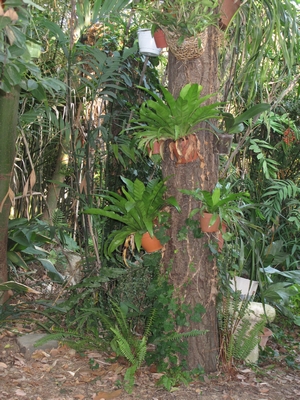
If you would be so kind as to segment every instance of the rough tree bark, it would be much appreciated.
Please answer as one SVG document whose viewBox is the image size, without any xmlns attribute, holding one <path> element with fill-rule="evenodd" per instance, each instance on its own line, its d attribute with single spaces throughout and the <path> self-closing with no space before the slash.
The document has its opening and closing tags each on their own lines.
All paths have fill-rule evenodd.
<svg viewBox="0 0 300 400">
<path fill-rule="evenodd" d="M 169 194 L 176 197 L 182 209 L 180 214 L 173 210 L 171 216 L 171 230 L 170 235 L 171 239 L 167 244 L 164 256 L 164 268 L 171 268 L 170 280 L 177 290 L 176 294 L 192 307 L 200 303 L 207 309 L 200 325 L 192 322 L 190 327 L 210 331 L 205 335 L 189 339 L 189 350 L 187 361 L 190 369 L 201 365 L 207 373 L 217 370 L 218 350 L 218 339 L 216 309 L 217 279 L 217 269 L 207 245 L 209 239 L 207 235 L 202 238 L 195 238 L 192 233 L 188 233 L 186 240 L 178 240 L 177 235 L 179 231 L 184 225 L 192 209 L 199 207 L 196 201 L 189 196 L 179 193 L 177 189 L 192 189 L 199 188 L 212 191 L 218 179 L 218 155 L 214 153 L 215 136 L 206 123 L 197 126 L 197 135 L 200 144 L 198 160 L 188 164 L 178 165 L 170 158 L 169 146 L 165 146 L 162 168 L 164 177 L 171 176 L 167 182 Z M 169 56 L 169 64 L 168 69 L 169 89 L 172 93 L 176 97 L 183 86 L 188 83 L 197 83 L 203 86 L 202 95 L 215 93 L 218 89 L 217 68 L 217 53 L 218 31 L 213 27 L 209 27 L 209 40 L 205 50 L 199 59 L 188 61 L 178 61 L 170 51 Z M 210 102 L 217 101 L 213 97 Z"/>
<path fill-rule="evenodd" d="M 17 126 L 19 99 L 19 87 L 14 87 L 10 93 L 6 93 L 0 90 L 0 284 L 8 280 L 7 258 L 8 225 L 11 203 L 11 199 L 9 195 L 9 191 L 15 156 L 16 130 Z M 0 299 L 0 303 L 6 302 L 7 294 L 4 294 Z"/>
<path fill-rule="evenodd" d="M 42 219 L 46 221 L 51 221 L 52 215 L 53 217 L 54 212 L 57 208 L 57 204 L 58 202 L 61 189 L 61 185 L 65 179 L 65 172 L 64 172 L 68 165 L 69 161 L 69 156 L 65 149 L 67 145 L 62 137 L 61 140 L 65 142 L 59 145 L 58 154 L 56 162 L 55 170 L 52 177 L 52 181 L 48 188 L 48 190 L 46 202 L 46 206 L 43 213 Z"/>
</svg>

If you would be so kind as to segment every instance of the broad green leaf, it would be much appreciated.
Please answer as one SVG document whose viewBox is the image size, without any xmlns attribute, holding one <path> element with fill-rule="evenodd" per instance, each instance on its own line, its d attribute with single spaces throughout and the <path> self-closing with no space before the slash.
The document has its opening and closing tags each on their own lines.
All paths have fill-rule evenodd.
<svg viewBox="0 0 300 400">
<path fill-rule="evenodd" d="M 46 259 L 43 259 L 39 258 L 38 260 L 43 266 L 47 271 L 49 276 L 54 282 L 62 283 L 66 280 L 65 279 L 57 270 L 53 264 L 53 263 Z"/>
</svg>

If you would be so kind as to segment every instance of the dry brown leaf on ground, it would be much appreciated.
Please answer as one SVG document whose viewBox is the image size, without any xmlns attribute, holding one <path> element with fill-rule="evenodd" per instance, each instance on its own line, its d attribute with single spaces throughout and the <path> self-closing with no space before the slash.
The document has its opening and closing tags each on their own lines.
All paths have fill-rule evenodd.
<svg viewBox="0 0 300 400">
<path fill-rule="evenodd" d="M 101 400 L 103 399 L 108 400 L 113 399 L 119 397 L 122 393 L 122 389 L 111 392 L 100 392 L 92 399 L 95 400 Z"/>
<path fill-rule="evenodd" d="M 45 357 L 47 358 L 51 357 L 49 356 L 51 355 L 42 350 L 37 350 L 32 354 L 31 358 L 38 360 L 44 359 Z"/>
<path fill-rule="evenodd" d="M 23 391 L 24 390 L 19 389 L 18 388 L 15 392 L 16 395 L 18 396 L 22 396 L 23 397 L 28 395 Z"/>
</svg>

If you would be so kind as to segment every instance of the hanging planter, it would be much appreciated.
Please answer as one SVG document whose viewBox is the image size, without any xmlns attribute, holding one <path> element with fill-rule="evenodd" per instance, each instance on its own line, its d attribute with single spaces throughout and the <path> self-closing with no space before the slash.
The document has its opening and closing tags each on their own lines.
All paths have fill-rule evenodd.
<svg viewBox="0 0 300 400">
<path fill-rule="evenodd" d="M 155 236 L 151 237 L 149 233 L 150 232 L 147 232 L 143 234 L 141 244 L 145 251 L 149 253 L 155 252 L 162 249 L 163 247 L 161 243 Z"/>
<path fill-rule="evenodd" d="M 221 2 L 220 12 L 221 16 L 220 21 L 220 29 L 225 30 L 229 24 L 232 18 L 240 6 L 242 1 L 238 0 L 220 0 Z"/>
<path fill-rule="evenodd" d="M 161 53 L 161 49 L 157 47 L 154 38 L 151 33 L 151 29 L 139 29 L 138 31 L 138 35 L 139 49 L 140 53 L 147 56 L 157 56 Z"/>
<path fill-rule="evenodd" d="M 162 155 L 161 150 L 163 143 L 163 141 L 155 141 L 153 142 L 153 146 L 151 149 L 150 143 L 147 147 L 147 149 L 149 157 L 151 157 L 153 155 Z"/>
<path fill-rule="evenodd" d="M 157 29 L 154 33 L 154 39 L 157 47 L 160 48 L 166 48 L 168 45 L 166 39 L 165 34 L 162 29 Z"/>
<path fill-rule="evenodd" d="M 184 164 L 192 162 L 197 160 L 199 156 L 199 142 L 197 136 L 194 134 L 192 134 L 187 136 L 171 142 L 169 144 L 169 148 L 171 155 L 172 160 L 176 159 L 176 164 Z"/>
<path fill-rule="evenodd" d="M 194 36 L 185 38 L 181 43 L 180 41 L 180 37 L 166 29 L 163 31 L 165 32 L 166 40 L 170 50 L 178 60 L 184 61 L 199 58 L 203 52 L 206 46 L 208 39 L 208 34 L 207 30 L 201 33 L 196 37 Z"/>
<path fill-rule="evenodd" d="M 213 214 L 211 213 L 205 213 L 204 211 L 203 215 L 200 216 L 200 226 L 202 231 L 205 232 L 211 233 L 212 232 L 216 232 L 219 230 L 220 224 L 220 217 L 218 216 L 213 224 L 211 224 L 211 220 L 213 216 Z"/>
<path fill-rule="evenodd" d="M 218 134 L 217 136 L 218 140 L 217 145 L 217 151 L 219 155 L 226 155 L 230 152 L 233 139 L 233 135 L 229 134 Z"/>
</svg>

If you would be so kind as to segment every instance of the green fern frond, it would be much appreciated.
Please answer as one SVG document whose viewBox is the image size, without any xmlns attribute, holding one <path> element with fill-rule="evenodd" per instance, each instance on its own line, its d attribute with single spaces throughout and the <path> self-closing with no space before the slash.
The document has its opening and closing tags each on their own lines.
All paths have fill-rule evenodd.
<svg viewBox="0 0 300 400">
<path fill-rule="evenodd" d="M 66 226 L 66 219 L 64 213 L 59 209 L 55 209 L 51 216 L 52 223 L 54 227 L 59 228 Z"/>
<path fill-rule="evenodd" d="M 147 348 L 147 338 L 144 336 L 140 341 L 139 343 L 137 355 L 136 354 L 137 362 L 137 366 L 140 367 L 144 361 L 146 356 Z"/>
<path fill-rule="evenodd" d="M 157 310 L 155 309 L 153 309 L 150 314 L 150 316 L 147 320 L 145 327 L 144 333 L 144 337 L 149 337 L 151 333 L 151 329 L 153 325 L 153 323 L 156 317 Z"/>
<path fill-rule="evenodd" d="M 243 320 L 240 329 L 238 329 L 235 339 L 234 358 L 241 360 L 245 360 L 251 352 L 260 341 L 260 333 L 262 332 L 263 328 L 266 324 L 266 320 L 267 319 L 263 318 L 259 321 L 250 329 L 249 328 L 251 324 L 248 320 Z"/>
<path fill-rule="evenodd" d="M 196 329 L 186 332 L 179 333 L 175 332 L 174 333 L 170 333 L 160 340 L 168 342 L 169 341 L 179 341 L 186 338 L 193 337 L 206 334 L 209 331 L 205 330 L 199 330 Z"/>
<path fill-rule="evenodd" d="M 119 330 L 118 328 L 110 328 L 116 337 L 116 341 L 117 341 L 119 348 L 119 349 L 122 354 L 132 365 L 136 364 L 136 360 L 135 356 L 132 352 L 132 351 L 128 342 L 123 336 Z"/>
<path fill-rule="evenodd" d="M 221 306 L 218 309 L 218 317 L 220 337 L 220 346 L 221 356 L 227 367 L 229 367 L 233 364 L 233 360 L 245 360 L 260 341 L 259 335 L 266 323 L 266 319 L 263 315 L 261 319 L 252 326 L 249 317 L 251 316 L 249 308 L 250 301 L 249 299 L 241 300 L 237 294 L 233 292 L 232 297 L 229 294 L 223 298 Z"/>
</svg>

